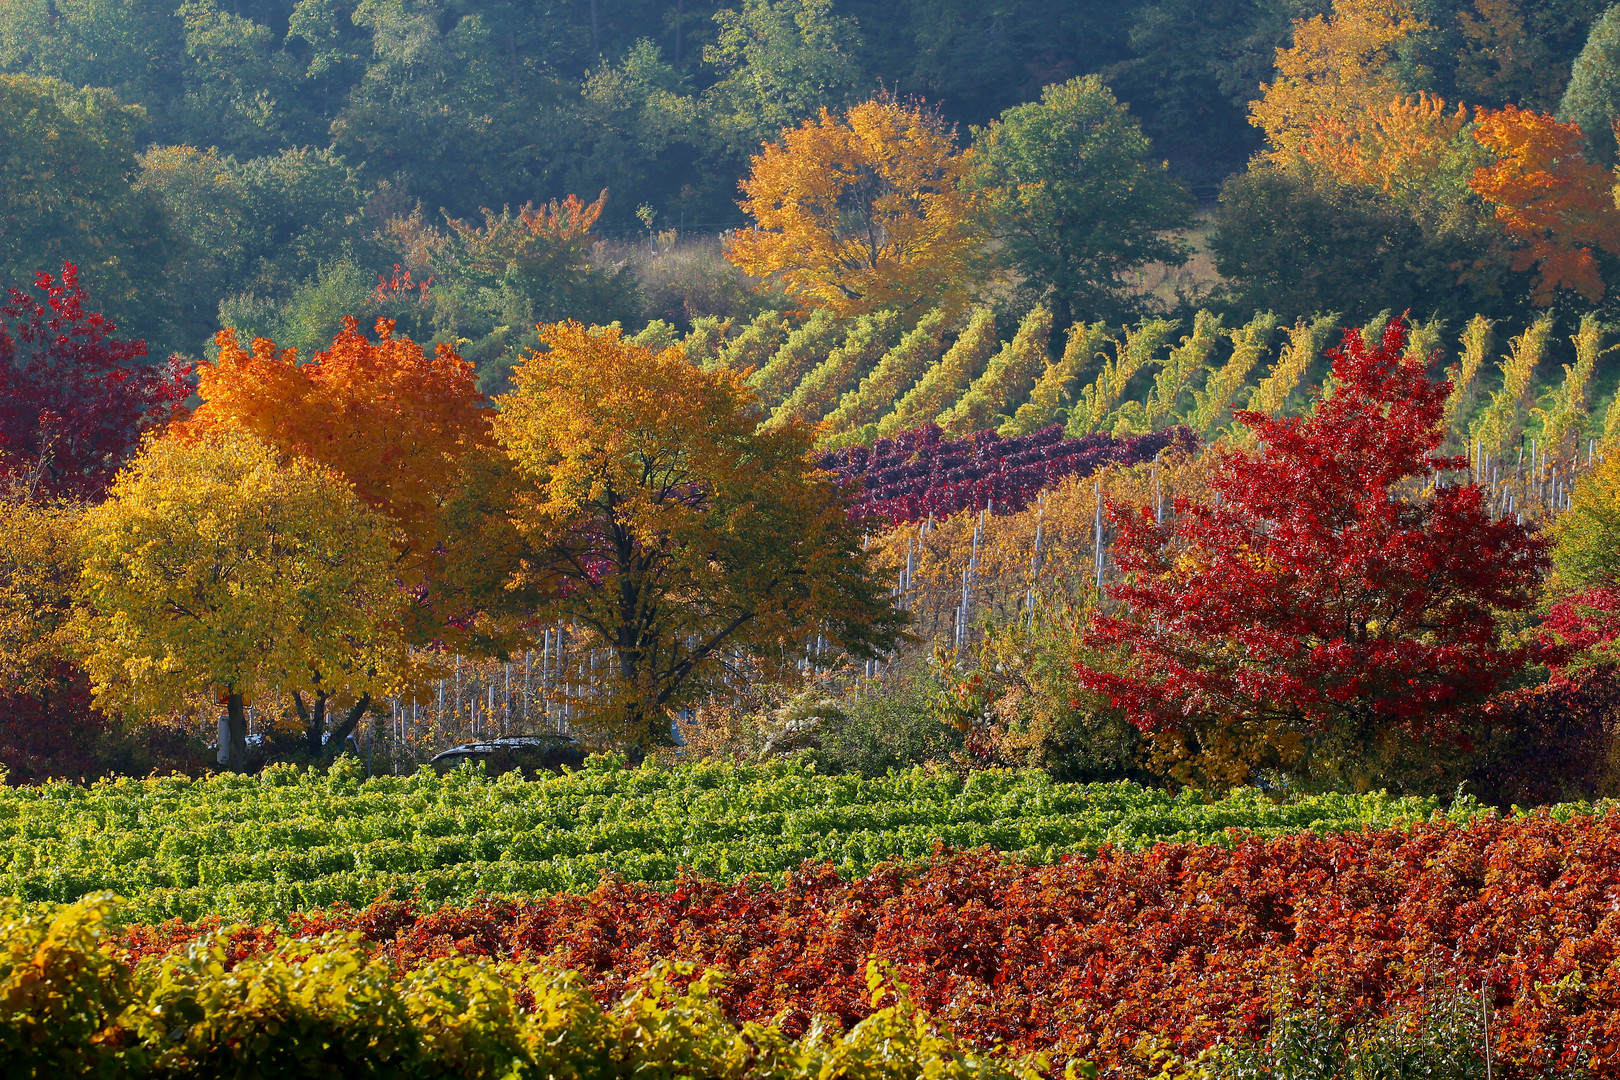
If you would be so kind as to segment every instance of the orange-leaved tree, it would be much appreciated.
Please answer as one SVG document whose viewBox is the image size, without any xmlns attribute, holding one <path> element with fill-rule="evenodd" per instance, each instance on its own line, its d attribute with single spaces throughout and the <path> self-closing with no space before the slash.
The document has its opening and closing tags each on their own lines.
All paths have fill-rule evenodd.
<svg viewBox="0 0 1620 1080">
<path fill-rule="evenodd" d="M 1515 271 L 1537 270 L 1531 300 L 1538 305 L 1550 304 L 1556 288 L 1571 288 L 1593 303 L 1602 298 L 1605 288 L 1594 248 L 1620 256 L 1620 212 L 1616 211 L 1611 174 L 1583 157 L 1582 132 L 1574 123 L 1559 123 L 1553 117 L 1509 105 L 1500 110 L 1477 110 L 1474 137 L 1496 160 L 1476 170 L 1469 183 L 1473 190 L 1495 207 L 1496 217 L 1509 237 L 1521 245 L 1513 252 L 1512 265 Z"/>
<path fill-rule="evenodd" d="M 592 231 L 604 210 L 608 193 L 604 188 L 594 202 L 586 203 L 574 194 L 539 205 L 526 204 L 515 214 L 505 207 L 499 215 L 485 208 L 482 227 L 457 219 L 448 222 L 460 245 L 459 257 L 468 268 L 500 276 L 512 266 L 525 275 L 543 276 L 571 269 L 586 260 L 593 243 Z"/>
<path fill-rule="evenodd" d="M 909 314 L 908 323 L 934 307 L 956 310 L 967 300 L 971 263 L 983 241 L 961 184 L 966 158 L 957 148 L 954 131 L 920 103 L 881 99 L 852 106 L 842 117 L 823 111 L 761 150 L 741 187 L 746 196 L 741 205 L 756 221 L 755 227 L 737 232 L 727 248 L 727 258 L 751 274 L 780 277 L 787 290 L 842 315 L 864 314 L 887 306 Z"/>
<path fill-rule="evenodd" d="M 769 678 L 806 654 L 819 637 L 861 658 L 892 648 L 904 620 L 866 571 L 866 557 L 847 511 L 846 495 L 810 459 L 811 433 L 799 423 L 761 431 L 757 399 L 737 371 L 696 369 L 675 348 L 656 353 L 624 339 L 616 327 L 595 332 L 573 322 L 540 327 L 542 347 L 513 370 L 514 389 L 499 399 L 493 432 L 522 478 L 510 515 L 530 551 L 513 583 L 538 591 L 544 616 L 573 624 L 610 657 L 609 672 L 587 710 L 595 724 L 635 747 L 668 742 L 668 712 L 717 687 L 740 661 Z"/>
<path fill-rule="evenodd" d="M 1262 98 L 1250 103 L 1251 123 L 1265 132 L 1273 155 L 1290 153 L 1308 139 L 1313 125 L 1322 118 L 1349 120 L 1383 108 L 1407 92 L 1394 67 L 1400 43 L 1426 26 L 1414 14 L 1408 0 L 1334 0 L 1330 15 L 1295 21 L 1292 46 L 1277 49 L 1276 80 L 1262 87 Z"/>
</svg>

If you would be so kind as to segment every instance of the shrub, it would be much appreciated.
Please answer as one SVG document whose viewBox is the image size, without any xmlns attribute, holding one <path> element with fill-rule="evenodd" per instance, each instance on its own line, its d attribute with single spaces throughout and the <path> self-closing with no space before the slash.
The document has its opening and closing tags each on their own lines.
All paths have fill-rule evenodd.
<svg viewBox="0 0 1620 1080">
<path fill-rule="evenodd" d="M 819 748 L 810 755 L 821 771 L 878 777 L 892 770 L 931 763 L 946 763 L 964 746 L 961 734 L 941 722 L 933 703 L 941 688 L 937 676 L 926 664 L 912 664 L 909 670 L 893 672 L 881 683 L 861 684 L 839 710 L 824 716 L 816 731 Z"/>
</svg>

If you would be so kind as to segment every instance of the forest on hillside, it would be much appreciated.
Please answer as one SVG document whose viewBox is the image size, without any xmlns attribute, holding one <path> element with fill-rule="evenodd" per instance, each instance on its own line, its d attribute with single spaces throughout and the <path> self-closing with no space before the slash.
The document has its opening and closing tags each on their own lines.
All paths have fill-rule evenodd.
<svg viewBox="0 0 1620 1080">
<path fill-rule="evenodd" d="M 797 302 L 720 258 L 722 234 L 751 225 L 739 187 L 763 147 L 825 108 L 836 112 L 878 97 L 921 103 L 963 150 L 1054 87 L 1093 75 L 1120 117 L 1088 121 L 1111 139 L 1055 163 L 1072 175 L 1135 159 L 1158 194 L 1141 206 L 1134 181 L 1078 207 L 1099 234 L 1134 237 L 1081 269 L 1084 280 L 1048 282 L 1003 239 L 977 290 L 1009 330 L 1038 301 L 1054 306 L 1060 322 L 1188 316 L 1201 305 L 1246 319 L 1268 309 L 1284 321 L 1330 311 L 1359 322 L 1386 308 L 1462 323 L 1475 312 L 1525 323 L 1536 307 L 1600 307 L 1620 246 L 1561 192 L 1563 218 L 1514 231 L 1501 206 L 1467 180 L 1501 150 L 1476 142 L 1484 116 L 1512 109 L 1581 123 L 1591 170 L 1611 164 L 1618 22 L 1599 0 L 1354 0 L 1128 0 L 1124 2 L 913 0 L 558 0 L 4 0 L 0 3 L 1 287 L 20 287 L 72 260 L 109 318 L 159 356 L 204 357 L 222 326 L 310 351 L 333 338 L 344 314 L 393 317 L 418 339 L 456 343 L 494 387 L 535 322 L 568 317 L 635 329 L 662 318 L 684 332 L 702 315 L 744 319 Z M 590 208 L 559 248 L 526 265 L 498 243 L 473 252 L 530 204 L 544 208 L 573 195 Z M 1329 119 L 1373 115 L 1379 132 L 1326 132 L 1327 155 L 1302 154 L 1287 120 L 1322 82 L 1310 64 L 1332 70 Z M 1528 230 L 1596 260 L 1582 287 L 1547 287 L 1520 254 Z M 1413 138 L 1416 122 L 1431 140 L 1424 165 L 1369 167 L 1345 149 Z M 1378 117 L 1395 100 L 1427 113 Z"/>
</svg>

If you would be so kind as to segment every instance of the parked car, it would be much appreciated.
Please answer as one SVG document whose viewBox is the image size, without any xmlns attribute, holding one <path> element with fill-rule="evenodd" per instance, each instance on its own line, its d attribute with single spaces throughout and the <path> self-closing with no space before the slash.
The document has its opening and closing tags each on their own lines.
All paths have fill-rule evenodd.
<svg viewBox="0 0 1620 1080">
<path fill-rule="evenodd" d="M 441 775 L 463 764 L 483 762 L 489 775 L 497 775 L 516 769 L 535 772 L 560 772 L 565 768 L 581 768 L 588 753 L 586 749 L 571 737 L 559 734 L 545 734 L 538 736 L 506 737 L 462 744 L 443 751 L 431 759 L 430 764 Z"/>
</svg>

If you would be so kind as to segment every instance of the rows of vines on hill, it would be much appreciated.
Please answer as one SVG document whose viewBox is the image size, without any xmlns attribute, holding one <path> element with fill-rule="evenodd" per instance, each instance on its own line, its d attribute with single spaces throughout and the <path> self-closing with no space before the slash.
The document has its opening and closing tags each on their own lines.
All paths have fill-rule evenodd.
<svg viewBox="0 0 1620 1080">
<path fill-rule="evenodd" d="M 952 322 L 936 310 L 907 327 L 889 312 L 841 321 L 819 309 L 796 329 L 773 311 L 740 328 L 704 319 L 678 344 L 693 363 L 753 370 L 749 379 L 774 423 L 794 419 L 817 425 L 821 445 L 830 450 L 859 446 L 932 424 L 954 439 L 989 430 L 1004 438 L 1026 436 L 1058 423 L 1068 439 L 1102 434 L 1125 438 L 1184 426 L 1201 439 L 1243 437 L 1231 411 L 1242 407 L 1273 415 L 1301 411 L 1326 385 L 1325 349 L 1336 346 L 1347 329 L 1375 341 L 1388 316 L 1361 327 L 1342 327 L 1332 312 L 1300 320 L 1290 328 L 1263 312 L 1242 325 L 1226 326 L 1221 315 L 1201 310 L 1188 326 L 1156 317 L 1117 331 L 1101 323 L 1075 323 L 1061 342 L 1053 336 L 1051 313 L 1038 305 L 1023 318 L 1010 340 L 998 341 L 996 318 L 980 308 Z M 1587 436 L 1620 437 L 1620 411 L 1598 403 L 1599 360 L 1609 351 L 1598 317 L 1588 314 L 1573 329 L 1568 350 L 1561 349 L 1555 317 L 1544 314 L 1502 342 L 1490 321 L 1479 315 L 1460 329 L 1454 349 L 1448 348 L 1446 327 L 1436 320 L 1412 327 L 1410 350 L 1456 356 L 1444 373 L 1454 383 L 1447 414 L 1451 444 L 1505 456 L 1533 438 L 1555 457 L 1571 458 Z M 1537 371 L 1565 350 L 1574 358 L 1561 381 L 1537 383 Z"/>
</svg>

